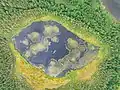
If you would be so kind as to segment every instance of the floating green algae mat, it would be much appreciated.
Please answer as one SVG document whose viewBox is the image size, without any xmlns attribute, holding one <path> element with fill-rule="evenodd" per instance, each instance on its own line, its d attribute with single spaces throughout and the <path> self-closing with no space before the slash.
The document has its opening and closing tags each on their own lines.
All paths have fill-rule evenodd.
<svg viewBox="0 0 120 90">
<path fill-rule="evenodd" d="M 3 90 L 118 90 L 119 84 L 119 70 L 118 72 L 120 61 L 119 53 L 119 48 L 120 40 L 119 42 L 120 34 L 120 26 L 119 22 L 116 22 L 112 17 L 103 7 L 100 1 L 96 0 L 71 0 L 71 2 L 65 0 L 62 2 L 59 0 L 44 0 L 40 1 L 34 0 L 30 1 L 24 0 L 26 1 L 15 1 L 11 0 L 9 1 L 1 1 L 0 7 L 0 64 L 0 89 Z M 94 61 L 88 64 L 84 67 L 78 70 L 74 70 L 68 73 L 65 77 L 59 78 L 51 77 L 47 75 L 42 71 L 38 68 L 34 67 L 27 62 L 25 60 L 17 51 L 14 46 L 12 42 L 12 37 L 19 34 L 23 28 L 25 28 L 31 24 L 32 22 L 41 21 L 49 21 L 47 20 L 52 20 L 56 21 L 60 23 L 69 30 L 76 35 L 86 41 L 96 46 L 99 46 L 100 48 L 99 52 L 97 56 Z"/>
</svg>

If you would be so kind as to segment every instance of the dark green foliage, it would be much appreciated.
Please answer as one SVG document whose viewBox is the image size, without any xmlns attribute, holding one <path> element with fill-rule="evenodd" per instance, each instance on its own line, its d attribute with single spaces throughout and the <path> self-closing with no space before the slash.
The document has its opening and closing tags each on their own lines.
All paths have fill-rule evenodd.
<svg viewBox="0 0 120 90">
<path fill-rule="evenodd" d="M 55 13 L 59 16 L 66 17 L 66 16 L 74 20 L 80 21 L 83 23 L 82 26 L 88 28 L 88 32 L 92 33 L 98 37 L 103 43 L 107 43 L 110 47 L 110 52 L 111 54 L 109 58 L 102 63 L 99 67 L 99 69 L 93 78 L 94 82 L 86 81 L 87 82 L 82 82 L 70 83 L 57 89 L 58 90 L 117 90 L 118 86 L 120 86 L 119 79 L 120 81 L 120 23 L 115 22 L 109 14 L 108 12 L 102 9 L 101 4 L 99 0 L 73 0 L 67 1 L 69 0 L 63 0 L 63 2 L 60 0 L 0 0 L 0 90 L 30 90 L 26 84 L 25 84 L 21 81 L 14 80 L 12 76 L 13 75 L 14 63 L 15 59 L 11 52 L 9 48 L 8 43 L 10 39 L 8 35 L 14 30 L 16 23 L 20 23 L 19 22 L 15 21 L 16 18 L 21 19 L 22 13 L 23 15 L 25 11 L 36 9 L 42 9 L 43 11 Z M 12 17 L 14 17 L 14 21 L 13 19 Z M 33 12 L 36 13 L 38 12 Z"/>
</svg>

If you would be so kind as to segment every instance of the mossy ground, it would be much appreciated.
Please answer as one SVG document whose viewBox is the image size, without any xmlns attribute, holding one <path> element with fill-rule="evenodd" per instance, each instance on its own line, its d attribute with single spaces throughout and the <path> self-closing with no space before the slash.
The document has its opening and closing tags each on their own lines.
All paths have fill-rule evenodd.
<svg viewBox="0 0 120 90">
<path fill-rule="evenodd" d="M 10 48 L 9 44 L 11 41 L 11 37 L 19 33 L 21 29 L 23 29 L 34 21 L 53 19 L 57 20 L 65 26 L 69 30 L 74 33 L 78 36 L 93 44 L 101 47 L 101 50 L 99 54 L 100 62 L 95 62 L 98 60 L 96 60 L 85 67 L 75 74 L 74 75 L 75 70 L 74 72 L 69 74 L 67 78 L 71 78 L 71 82 L 61 87 L 57 88 L 57 90 L 118 90 L 120 77 L 119 67 L 120 63 L 120 46 L 120 23 L 113 19 L 111 15 L 103 8 L 100 1 L 96 0 L 70 0 L 72 1 L 65 0 L 62 2 L 59 0 L 23 0 L 19 1 L 13 0 L 6 1 L 8 0 L 4 0 L 0 1 L 0 55 L 0 89 L 3 90 L 30 90 L 31 88 L 24 78 L 19 79 L 15 78 L 15 64 L 16 62 L 15 57 Z M 77 73 L 79 77 L 76 76 Z M 91 69 L 90 67 L 92 67 L 92 71 Z M 77 80 L 74 79 L 77 78 Z M 87 72 L 90 71 L 92 72 Z"/>
</svg>

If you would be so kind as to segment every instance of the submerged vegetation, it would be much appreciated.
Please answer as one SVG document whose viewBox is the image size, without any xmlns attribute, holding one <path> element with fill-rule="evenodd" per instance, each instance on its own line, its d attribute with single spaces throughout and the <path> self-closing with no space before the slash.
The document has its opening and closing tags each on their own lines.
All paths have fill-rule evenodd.
<svg viewBox="0 0 120 90">
<path fill-rule="evenodd" d="M 120 25 L 119 21 L 115 20 L 105 9 L 102 4 L 101 1 L 97 0 L 41 0 L 23 0 L 19 1 L 15 0 L 1 0 L 0 3 L 0 90 L 32 90 L 32 88 L 39 90 L 39 89 L 35 87 L 39 87 L 41 89 L 40 90 L 44 87 L 49 87 L 47 86 L 51 87 L 45 90 L 48 90 L 50 89 L 55 90 L 118 90 L 120 86 L 119 87 L 120 74 L 119 70 L 120 60 Z M 58 78 L 53 78 L 46 75 L 42 76 L 43 78 L 36 78 L 41 76 L 42 71 L 37 72 L 39 68 L 32 67 L 26 62 L 22 62 L 24 61 L 22 57 L 16 52 L 11 44 L 12 40 L 11 40 L 13 36 L 19 34 L 20 30 L 24 28 L 33 22 L 38 21 L 45 21 L 48 20 L 54 20 L 58 21 L 72 32 L 75 34 L 88 42 L 92 43 L 92 44 L 100 47 L 100 49 L 97 60 L 95 60 L 81 69 L 76 71 L 73 71 L 64 77 L 59 80 Z M 43 83 L 42 80 L 49 83 L 45 84 L 41 84 L 44 86 L 42 88 L 39 84 L 39 83 Z M 25 79 L 25 77 L 21 76 L 21 72 L 22 74 L 24 69 L 24 75 L 30 79 Z M 69 42 L 71 43 L 75 43 L 77 42 L 71 41 Z M 34 72 L 38 73 L 38 76 L 36 74 L 32 74 Z M 29 80 L 33 80 L 34 82 L 30 82 Z M 26 40 L 25 42 L 23 43 L 28 44 Z M 52 39 L 56 41 L 56 38 Z M 93 49 L 92 45 L 91 47 L 90 45 L 91 49 Z M 24 64 L 27 67 L 23 67 Z M 45 77 L 49 79 L 42 79 L 45 78 Z M 55 28 L 56 32 L 57 28 Z M 36 84 L 32 84 L 35 82 Z M 37 36 L 37 32 L 36 35 L 34 36 Z M 37 77 L 33 76 L 36 75 Z M 41 81 L 39 82 L 38 79 Z M 23 61 L 20 60 L 22 59 Z"/>
</svg>

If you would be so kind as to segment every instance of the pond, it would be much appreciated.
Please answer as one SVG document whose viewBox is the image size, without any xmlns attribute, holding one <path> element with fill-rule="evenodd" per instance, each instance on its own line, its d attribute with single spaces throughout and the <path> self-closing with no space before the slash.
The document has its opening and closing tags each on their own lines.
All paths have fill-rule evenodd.
<svg viewBox="0 0 120 90">
<path fill-rule="evenodd" d="M 41 68 L 42 68 L 45 73 L 51 76 L 57 77 L 61 77 L 65 75 L 68 71 L 73 70 L 79 69 L 94 59 L 91 58 L 98 54 L 99 47 L 93 45 L 80 38 L 71 32 L 69 31 L 63 26 L 57 22 L 55 21 L 41 21 L 39 22 L 34 22 L 29 26 L 25 28 L 20 32 L 18 36 L 14 36 L 13 39 L 14 44 L 16 49 L 28 62 L 34 66 Z"/>
</svg>

